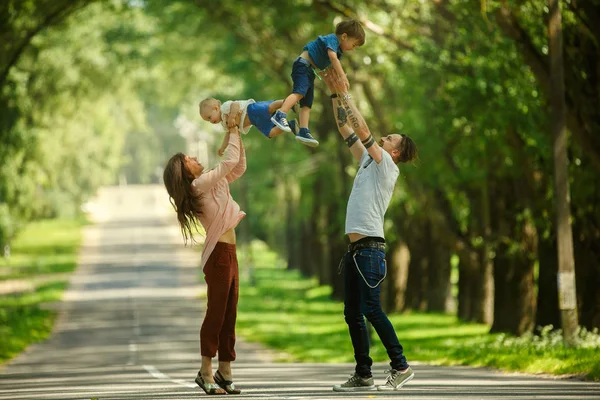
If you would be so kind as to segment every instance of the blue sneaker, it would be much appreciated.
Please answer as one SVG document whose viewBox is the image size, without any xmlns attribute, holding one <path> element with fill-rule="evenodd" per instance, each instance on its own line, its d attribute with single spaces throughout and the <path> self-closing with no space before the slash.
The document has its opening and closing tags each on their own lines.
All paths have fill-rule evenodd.
<svg viewBox="0 0 600 400">
<path fill-rule="evenodd" d="M 299 125 L 296 119 L 295 119 L 288 122 L 292 133 L 296 136 L 299 132 Z"/>
<path fill-rule="evenodd" d="M 310 147 L 315 147 L 319 146 L 319 142 L 311 135 L 309 130 L 307 129 L 309 128 L 300 128 L 299 132 L 296 136 L 296 140 Z"/>
<path fill-rule="evenodd" d="M 287 115 L 279 110 L 277 110 L 271 118 L 271 121 L 279 128 L 283 131 L 287 132 L 291 132 L 288 121 L 287 120 Z"/>
</svg>

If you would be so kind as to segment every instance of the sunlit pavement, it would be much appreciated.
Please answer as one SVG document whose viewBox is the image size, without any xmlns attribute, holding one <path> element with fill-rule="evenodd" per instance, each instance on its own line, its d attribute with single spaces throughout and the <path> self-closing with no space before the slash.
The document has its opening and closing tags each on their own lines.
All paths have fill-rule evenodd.
<svg viewBox="0 0 600 400">
<path fill-rule="evenodd" d="M 60 306 L 61 311 L 52 337 L 43 343 L 32 346 L 22 355 L 6 365 L 0 372 L 0 399 L 191 399 L 206 395 L 193 383 L 200 361 L 198 338 L 205 300 L 197 298 L 205 291 L 197 269 L 199 252 L 184 247 L 164 190 L 161 186 L 124 186 L 104 189 L 89 207 L 97 223 L 85 229 L 85 244 L 80 257 L 80 265 Z M 273 364 L 269 352 L 240 340 L 237 347 L 238 359 L 234 364 L 235 383 L 245 392 L 236 399 L 389 399 L 393 398 L 434 399 L 600 399 L 600 384 L 573 380 L 543 378 L 462 367 L 435 367 L 413 363 L 416 378 L 398 392 L 388 393 L 374 391 L 354 393 L 336 393 L 331 390 L 332 385 L 345 381 L 353 369 L 353 364 Z M 379 363 L 373 368 L 377 384 L 383 384 L 386 365 Z"/>
</svg>

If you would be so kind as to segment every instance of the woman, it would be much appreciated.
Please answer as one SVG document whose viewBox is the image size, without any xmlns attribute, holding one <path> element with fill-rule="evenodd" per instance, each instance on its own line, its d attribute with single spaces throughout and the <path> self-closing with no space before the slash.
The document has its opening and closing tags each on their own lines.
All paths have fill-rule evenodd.
<svg viewBox="0 0 600 400">
<path fill-rule="evenodd" d="M 175 209 L 185 243 L 189 240 L 194 241 L 193 233 L 199 222 L 207 232 L 201 262 L 207 285 L 207 309 L 200 333 L 200 344 L 202 360 L 201 368 L 195 380 L 198 385 L 208 394 L 237 394 L 241 393 L 232 382 L 231 361 L 235 361 L 235 328 L 238 298 L 239 281 L 235 228 L 245 214 L 230 195 L 229 183 L 240 177 L 246 171 L 246 159 L 238 128 L 234 127 L 230 131 L 228 149 L 224 160 L 215 168 L 207 172 L 196 158 L 179 153 L 173 156 L 166 165 L 163 178 L 171 203 Z M 218 371 L 212 376 L 212 360 L 218 352 L 219 361 Z"/>
</svg>

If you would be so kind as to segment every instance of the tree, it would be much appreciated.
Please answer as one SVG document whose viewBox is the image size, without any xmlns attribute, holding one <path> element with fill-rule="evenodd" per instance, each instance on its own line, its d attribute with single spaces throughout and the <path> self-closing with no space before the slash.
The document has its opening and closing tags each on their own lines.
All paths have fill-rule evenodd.
<svg viewBox="0 0 600 400">
<path fill-rule="evenodd" d="M 548 32 L 549 42 L 552 120 L 552 129 L 554 141 L 554 174 L 557 229 L 559 282 L 559 304 L 565 341 L 572 346 L 575 342 L 578 323 L 572 233 L 570 219 L 571 217 L 569 195 L 567 145 L 567 137 L 565 123 L 565 97 L 563 63 L 562 29 L 560 5 L 559 0 L 548 0 L 550 15 L 548 22 Z"/>
</svg>

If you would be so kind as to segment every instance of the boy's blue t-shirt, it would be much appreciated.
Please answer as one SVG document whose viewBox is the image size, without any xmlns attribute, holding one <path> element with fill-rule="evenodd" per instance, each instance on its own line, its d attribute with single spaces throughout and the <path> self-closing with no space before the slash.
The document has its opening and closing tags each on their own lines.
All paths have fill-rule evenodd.
<svg viewBox="0 0 600 400">
<path fill-rule="evenodd" d="M 330 35 L 320 36 L 306 45 L 303 50 L 307 50 L 312 60 L 316 67 L 322 70 L 328 67 L 331 63 L 328 54 L 328 49 L 335 51 L 339 60 L 343 53 L 340 47 L 339 40 L 335 34 L 328 34 Z"/>
</svg>

